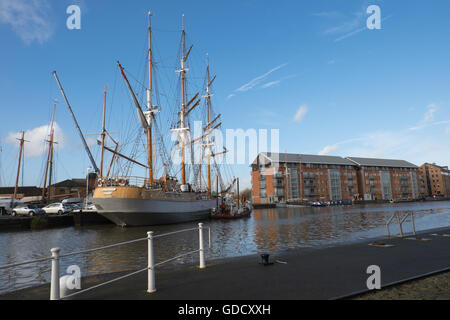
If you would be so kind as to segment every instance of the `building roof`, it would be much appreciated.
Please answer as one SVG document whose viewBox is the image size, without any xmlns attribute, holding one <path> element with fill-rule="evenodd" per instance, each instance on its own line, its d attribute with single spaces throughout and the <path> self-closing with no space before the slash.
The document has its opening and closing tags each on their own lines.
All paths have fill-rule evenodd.
<svg viewBox="0 0 450 320">
<path fill-rule="evenodd" d="M 429 166 L 433 166 L 441 169 L 442 170 L 447 170 L 448 172 L 449 168 L 448 166 L 442 166 L 438 165 L 435 163 L 429 164 L 431 163 L 426 163 L 424 164 L 420 167 Z"/>
<path fill-rule="evenodd" d="M 355 166 L 355 163 L 344 158 L 336 156 L 329 156 L 313 155 L 299 154 L 277 153 L 260 153 L 257 157 L 261 156 L 265 158 L 270 162 L 275 163 L 306 163 L 319 164 L 342 165 L 346 165 Z M 256 164 L 258 158 L 252 163 Z"/>
<path fill-rule="evenodd" d="M 51 187 L 63 187 L 61 188 L 68 187 L 85 187 L 86 185 L 86 179 L 69 179 L 52 185 Z"/>
<path fill-rule="evenodd" d="M 25 196 L 40 196 L 42 193 L 42 189 L 35 186 L 28 186 L 24 187 L 18 187 L 17 193 L 19 194 L 23 194 Z M 10 195 L 14 194 L 14 187 L 0 187 L 0 195 Z"/>
<path fill-rule="evenodd" d="M 383 167 L 404 168 L 418 168 L 417 166 L 411 163 L 404 160 L 379 159 L 373 158 L 346 157 L 348 158 L 345 158 L 351 161 L 360 166 L 368 166 Z"/>
</svg>

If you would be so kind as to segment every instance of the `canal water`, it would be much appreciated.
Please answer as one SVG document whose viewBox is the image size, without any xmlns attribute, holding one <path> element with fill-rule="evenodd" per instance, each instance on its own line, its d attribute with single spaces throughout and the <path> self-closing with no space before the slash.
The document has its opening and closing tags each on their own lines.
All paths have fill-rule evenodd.
<svg viewBox="0 0 450 320">
<path fill-rule="evenodd" d="M 403 215 L 409 212 L 414 211 L 417 231 L 450 226 L 450 201 L 344 206 L 340 207 L 256 209 L 251 218 L 232 221 L 212 220 L 203 221 L 211 230 L 212 248 L 205 251 L 208 260 L 256 254 L 264 252 L 274 253 L 285 250 L 334 245 L 382 236 L 386 234 L 386 222 L 396 211 Z M 50 249 L 56 247 L 61 248 L 61 254 L 79 251 L 146 237 L 147 231 L 153 231 L 155 235 L 197 227 L 198 222 L 173 225 L 129 228 L 122 228 L 112 225 L 77 227 L 37 231 L 7 232 L 0 233 L 0 266 L 50 256 Z M 145 268 L 147 261 L 147 242 L 143 241 L 122 246 L 61 259 L 61 274 L 64 274 L 68 266 L 79 265 L 83 276 Z M 0 293 L 49 282 L 50 274 L 50 261 L 0 271 Z M 155 239 L 155 262 L 167 260 L 183 253 L 198 249 L 198 232 L 192 231 Z M 168 267 L 175 267 L 198 262 L 198 254 L 174 260 Z M 412 232 L 411 224 L 406 222 L 403 228 L 404 232 Z M 399 233 L 398 227 L 394 222 L 390 227 L 391 233 Z M 209 233 L 205 232 L 205 248 Z"/>
</svg>

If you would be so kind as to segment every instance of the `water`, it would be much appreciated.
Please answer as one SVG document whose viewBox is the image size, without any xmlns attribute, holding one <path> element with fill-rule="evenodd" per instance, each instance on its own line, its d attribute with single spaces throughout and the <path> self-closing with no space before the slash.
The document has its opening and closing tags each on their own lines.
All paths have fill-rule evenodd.
<svg viewBox="0 0 450 320">
<path fill-rule="evenodd" d="M 382 236 L 386 234 L 385 222 L 397 211 L 404 215 L 409 211 L 415 212 L 416 231 L 450 226 L 450 200 L 441 202 L 430 202 L 339 207 L 309 208 L 284 208 L 255 210 L 251 218 L 247 219 L 225 221 L 219 220 L 204 221 L 205 225 L 211 226 L 212 249 L 207 251 L 207 260 L 248 255 L 264 252 L 273 252 L 317 246 L 326 246 Z M 124 229 L 111 225 L 84 227 L 75 227 L 38 231 L 6 232 L 0 233 L 0 266 L 50 256 L 50 249 L 58 246 L 63 254 L 146 237 L 147 231 L 154 231 L 155 235 L 196 227 L 198 222 L 177 225 L 130 228 Z M 147 241 L 122 246 L 61 259 L 61 273 L 64 274 L 69 265 L 79 265 L 83 276 L 145 268 L 147 261 Z M 0 293 L 49 282 L 50 274 L 50 261 L 0 271 Z M 155 239 L 155 262 L 167 260 L 182 253 L 198 249 L 198 232 L 193 231 Z M 181 258 L 171 263 L 170 268 L 198 262 L 198 254 Z M 390 228 L 391 233 L 399 233 L 398 227 L 393 223 Z M 411 232 L 411 223 L 405 223 L 403 232 Z M 208 242 L 208 233 L 204 232 L 205 242 Z"/>
</svg>

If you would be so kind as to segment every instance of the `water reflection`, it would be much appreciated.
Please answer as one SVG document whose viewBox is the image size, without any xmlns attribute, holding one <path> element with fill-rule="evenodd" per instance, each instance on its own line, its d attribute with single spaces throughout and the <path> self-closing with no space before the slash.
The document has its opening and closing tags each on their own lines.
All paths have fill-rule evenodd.
<svg viewBox="0 0 450 320">
<path fill-rule="evenodd" d="M 450 225 L 450 201 L 445 202 L 435 202 L 316 208 L 285 208 L 256 210 L 251 218 L 233 221 L 204 221 L 210 226 L 213 248 L 207 251 L 207 259 L 212 259 L 245 255 L 314 246 L 333 245 L 337 243 L 382 236 L 386 234 L 385 223 L 396 210 L 403 215 L 410 210 L 415 212 L 417 231 Z M 49 256 L 51 247 L 60 247 L 63 254 L 146 237 L 147 231 L 151 230 L 159 234 L 195 227 L 197 222 L 178 225 L 134 228 L 124 229 L 114 226 L 73 227 L 61 229 L 27 232 L 6 232 L 0 234 L 0 265 L 4 265 Z M 68 266 L 76 264 L 80 266 L 83 276 L 103 273 L 138 269 L 145 267 L 147 260 L 147 242 L 143 241 L 136 243 L 62 259 L 61 264 L 61 274 L 65 273 Z M 0 293 L 32 285 L 48 282 L 50 274 L 50 263 L 43 263 L 6 270 L 0 270 Z M 185 252 L 198 248 L 198 232 L 189 232 L 155 239 L 155 262 L 163 261 Z M 181 258 L 171 263 L 171 267 L 195 262 L 199 258 L 195 255 Z M 394 223 L 390 228 L 392 234 L 400 232 Z M 411 232 L 411 226 L 407 223 L 404 227 L 404 232 Z M 205 240 L 209 239 L 205 232 Z"/>
</svg>

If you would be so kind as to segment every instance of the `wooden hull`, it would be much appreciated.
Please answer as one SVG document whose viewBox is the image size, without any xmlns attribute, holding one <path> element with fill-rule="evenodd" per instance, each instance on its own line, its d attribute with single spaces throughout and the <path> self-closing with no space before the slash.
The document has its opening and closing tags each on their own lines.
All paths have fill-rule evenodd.
<svg viewBox="0 0 450 320">
<path fill-rule="evenodd" d="M 94 193 L 93 201 L 98 209 L 98 213 L 105 217 L 116 224 L 123 227 L 132 226 L 143 226 L 171 224 L 200 220 L 208 218 L 212 209 L 216 204 L 216 200 L 207 198 L 194 193 L 166 193 L 160 190 L 149 190 L 144 188 L 132 187 L 106 187 L 102 188 L 97 188 Z"/>
</svg>

